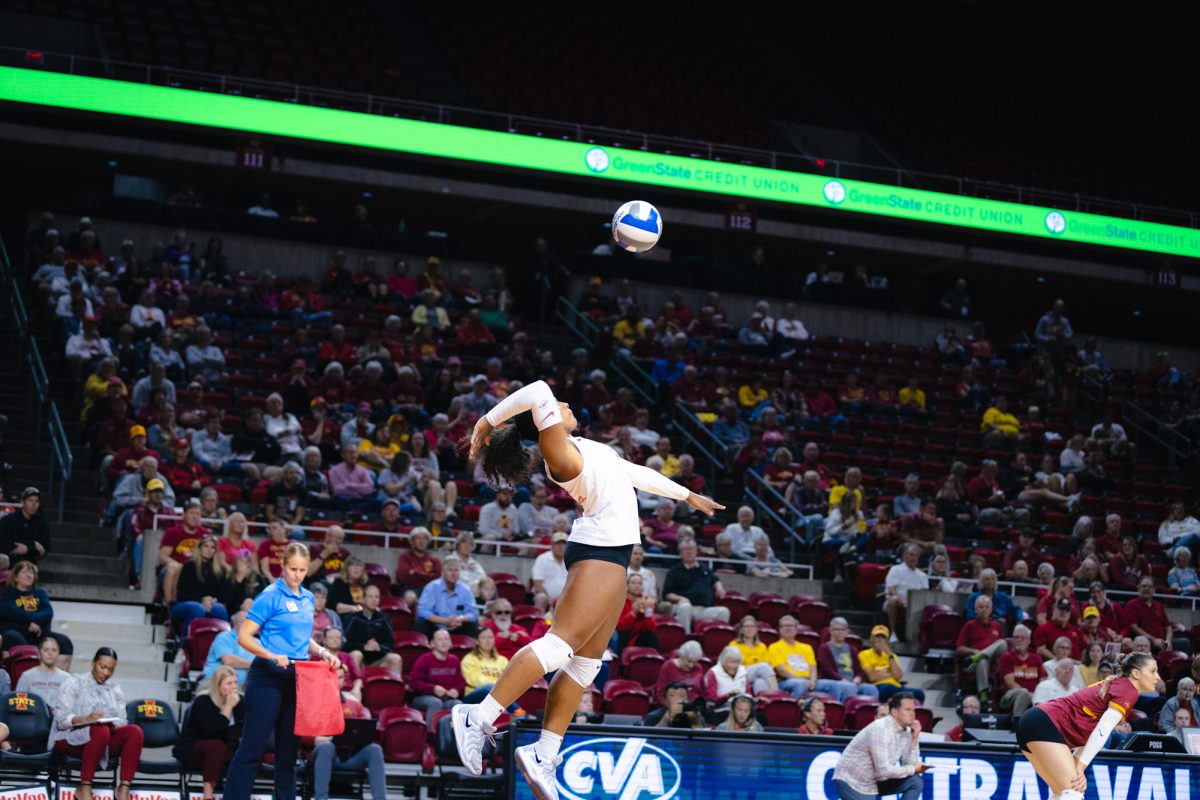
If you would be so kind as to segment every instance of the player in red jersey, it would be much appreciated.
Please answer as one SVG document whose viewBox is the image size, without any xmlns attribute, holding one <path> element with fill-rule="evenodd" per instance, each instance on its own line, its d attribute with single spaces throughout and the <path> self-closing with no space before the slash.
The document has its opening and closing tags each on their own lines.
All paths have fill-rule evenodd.
<svg viewBox="0 0 1200 800">
<path fill-rule="evenodd" d="M 1123 659 L 1119 675 L 1091 685 L 1067 696 L 1044 703 L 1021 715 L 1017 730 L 1018 744 L 1038 775 L 1051 789 L 1051 800 L 1082 800 L 1086 786 L 1085 769 L 1104 744 L 1117 724 L 1124 720 L 1142 693 L 1154 691 L 1158 677 L 1158 666 L 1151 655 L 1134 652 Z"/>
</svg>

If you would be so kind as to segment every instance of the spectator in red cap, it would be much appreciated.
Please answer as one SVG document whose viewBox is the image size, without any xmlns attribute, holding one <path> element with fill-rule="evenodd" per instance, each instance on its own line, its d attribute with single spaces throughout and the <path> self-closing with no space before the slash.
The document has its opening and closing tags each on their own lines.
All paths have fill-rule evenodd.
<svg viewBox="0 0 1200 800">
<path fill-rule="evenodd" d="M 200 465 L 191 459 L 191 441 L 185 437 L 180 437 L 173 440 L 171 444 L 173 456 L 172 460 L 168 463 L 161 465 L 160 469 L 171 485 L 180 493 L 195 495 L 211 482 L 211 478 Z"/>
</svg>

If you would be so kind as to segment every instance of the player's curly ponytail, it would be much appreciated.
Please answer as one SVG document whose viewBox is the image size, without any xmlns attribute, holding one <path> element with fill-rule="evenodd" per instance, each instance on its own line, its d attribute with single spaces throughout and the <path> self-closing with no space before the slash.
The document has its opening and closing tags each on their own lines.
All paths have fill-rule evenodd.
<svg viewBox="0 0 1200 800">
<path fill-rule="evenodd" d="M 524 446 L 523 440 L 537 441 L 538 433 L 530 412 L 525 412 L 513 418 L 509 424 L 494 430 L 490 435 L 482 453 L 484 474 L 495 483 L 515 488 L 529 480 L 532 464 L 532 450 Z"/>
</svg>

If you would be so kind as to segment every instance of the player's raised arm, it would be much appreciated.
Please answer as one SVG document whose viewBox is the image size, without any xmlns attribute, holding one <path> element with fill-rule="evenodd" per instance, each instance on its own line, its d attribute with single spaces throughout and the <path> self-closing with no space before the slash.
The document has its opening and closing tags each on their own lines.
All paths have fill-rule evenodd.
<svg viewBox="0 0 1200 800">
<path fill-rule="evenodd" d="M 569 432 L 575 428 L 575 419 L 569 407 L 555 398 L 551 389 L 544 381 L 539 380 L 520 389 L 502 400 L 478 421 L 472 434 L 470 453 L 472 460 L 485 450 L 484 472 L 495 478 L 503 478 L 516 485 L 528 477 L 529 457 L 520 442 L 523 435 L 532 436 L 532 431 L 521 431 L 523 425 L 517 424 L 506 430 L 497 430 L 505 422 L 527 412 L 531 415 L 532 426 L 536 428 L 540 452 L 556 480 L 565 481 L 575 478 L 583 470 L 583 460 L 578 450 L 569 440 Z"/>
<path fill-rule="evenodd" d="M 684 502 L 710 517 L 714 511 L 726 508 L 709 497 L 692 493 L 685 487 L 675 482 L 653 469 L 621 459 L 621 463 L 631 482 L 636 488 L 675 500 Z"/>
</svg>

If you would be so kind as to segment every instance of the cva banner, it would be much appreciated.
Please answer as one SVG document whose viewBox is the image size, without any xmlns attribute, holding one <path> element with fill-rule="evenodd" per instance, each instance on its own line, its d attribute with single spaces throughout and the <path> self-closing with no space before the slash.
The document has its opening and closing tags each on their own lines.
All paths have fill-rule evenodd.
<svg viewBox="0 0 1200 800">
<path fill-rule="evenodd" d="M 839 744 L 828 738 L 682 731 L 674 732 L 643 728 L 622 729 L 573 727 L 564 740 L 557 780 L 560 797 L 566 800 L 711 800 L 742 798 L 757 800 L 839 800 L 831 778 L 840 754 Z M 924 800 L 1048 800 L 1048 790 L 1016 748 L 937 744 L 922 746 L 922 759 L 938 768 L 925 775 Z M 1105 751 L 1088 770 L 1087 800 L 1200 800 L 1200 760 L 1190 757 L 1159 754 L 1152 758 Z M 532 800 L 532 794 L 520 774 L 514 774 L 511 798 Z M 538 732 L 521 726 L 512 738 L 514 748 L 536 740 Z"/>
</svg>

